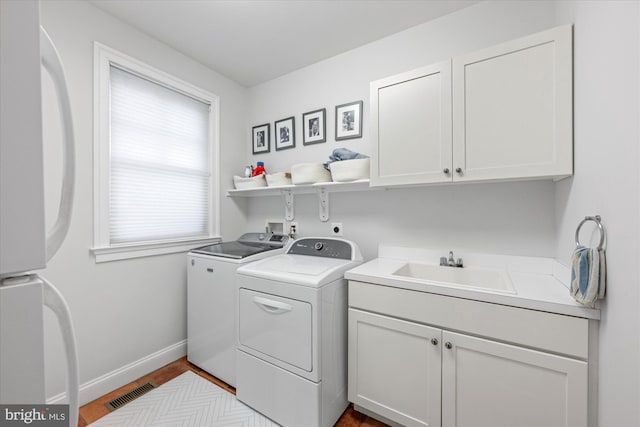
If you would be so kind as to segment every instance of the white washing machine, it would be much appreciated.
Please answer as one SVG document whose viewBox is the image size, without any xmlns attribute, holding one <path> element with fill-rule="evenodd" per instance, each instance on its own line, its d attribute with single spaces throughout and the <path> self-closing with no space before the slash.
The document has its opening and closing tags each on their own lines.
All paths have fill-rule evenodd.
<svg viewBox="0 0 640 427">
<path fill-rule="evenodd" d="M 344 278 L 344 273 L 362 262 L 361 252 L 355 244 L 346 240 L 330 238 L 303 238 L 293 242 L 286 253 L 267 258 L 241 267 L 237 271 L 238 313 L 237 383 L 236 388 L 237 398 L 283 426 L 298 427 L 333 426 L 347 406 L 347 282 Z"/>
<path fill-rule="evenodd" d="M 188 253 L 187 278 L 188 305 L 187 320 L 187 357 L 189 361 L 232 386 L 236 385 L 235 349 L 236 339 L 236 309 L 237 303 L 235 281 L 237 268 L 249 262 L 258 260 L 269 256 L 283 253 L 289 239 L 288 235 L 273 233 L 246 233 L 236 241 L 224 242 L 195 249 Z"/>
</svg>

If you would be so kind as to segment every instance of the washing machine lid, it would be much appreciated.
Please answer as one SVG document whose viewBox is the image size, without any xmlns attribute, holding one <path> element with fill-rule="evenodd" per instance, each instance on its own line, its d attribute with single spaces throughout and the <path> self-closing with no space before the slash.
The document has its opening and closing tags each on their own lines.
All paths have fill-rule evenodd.
<svg viewBox="0 0 640 427">
<path fill-rule="evenodd" d="M 266 252 L 283 248 L 289 239 L 287 235 L 275 233 L 246 233 L 240 237 L 237 241 L 223 242 L 197 248 L 192 250 L 193 253 L 241 260 L 242 259 Z"/>
<path fill-rule="evenodd" d="M 261 244 L 244 243 L 236 241 L 232 242 L 223 242 L 202 247 L 192 250 L 193 253 L 236 259 L 241 259 L 277 248 Z"/>
</svg>

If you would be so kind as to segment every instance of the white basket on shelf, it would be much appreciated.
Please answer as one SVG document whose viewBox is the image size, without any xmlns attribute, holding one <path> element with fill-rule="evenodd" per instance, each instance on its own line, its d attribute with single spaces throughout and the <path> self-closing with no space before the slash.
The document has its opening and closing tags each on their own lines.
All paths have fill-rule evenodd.
<svg viewBox="0 0 640 427">
<path fill-rule="evenodd" d="M 291 177 L 292 183 L 297 185 L 306 184 L 312 184 L 322 182 L 332 182 L 331 173 L 326 169 L 324 167 L 323 163 L 299 163 L 301 164 L 296 164 L 291 167 Z"/>
<path fill-rule="evenodd" d="M 253 188 L 266 187 L 267 185 L 264 174 L 260 174 L 260 175 L 252 177 L 245 177 L 235 176 L 233 177 L 235 189 L 244 189 Z"/>
<path fill-rule="evenodd" d="M 349 182 L 364 179 L 368 179 L 370 176 L 370 161 L 369 157 L 364 159 L 355 159 L 332 162 L 329 166 L 330 168 L 333 181 L 338 182 Z"/>
<path fill-rule="evenodd" d="M 267 185 L 271 187 L 280 186 L 291 185 L 292 183 L 291 174 L 283 172 L 279 172 L 275 173 L 266 175 L 266 179 Z"/>
</svg>

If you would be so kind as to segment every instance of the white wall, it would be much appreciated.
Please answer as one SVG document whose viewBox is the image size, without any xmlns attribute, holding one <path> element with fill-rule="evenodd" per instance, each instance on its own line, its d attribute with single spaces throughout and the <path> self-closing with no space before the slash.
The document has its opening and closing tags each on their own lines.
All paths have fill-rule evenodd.
<svg viewBox="0 0 640 427">
<path fill-rule="evenodd" d="M 553 184 L 549 182 L 527 183 L 473 184 L 454 186 L 437 186 L 425 188 L 384 190 L 330 194 L 329 222 L 320 222 L 318 215 L 318 201 L 315 195 L 295 195 L 295 218 L 302 236 L 329 236 L 332 222 L 342 222 L 344 231 L 344 238 L 357 242 L 366 261 L 376 257 L 379 243 L 410 247 L 426 247 L 441 250 L 443 257 L 452 249 L 458 257 L 464 257 L 464 252 L 481 252 L 535 256 L 550 256 L 554 235 L 553 208 Z M 284 221 L 284 201 L 279 197 L 261 197 L 250 200 L 248 229 L 261 230 L 266 219 Z M 434 262 L 438 260 L 424 260 Z"/>
<path fill-rule="evenodd" d="M 600 334 L 600 364 L 599 425 L 605 427 L 628 427 L 640 425 L 640 343 L 638 251 L 640 204 L 638 104 L 639 82 L 638 2 L 578 1 L 487 1 L 327 60 L 250 89 L 248 127 L 295 115 L 298 134 L 295 149 L 247 157 L 247 163 L 263 160 L 269 172 L 284 171 L 297 162 L 324 161 L 333 149 L 342 146 L 368 154 L 368 81 L 438 61 L 448 57 L 566 23 L 574 23 L 575 153 L 575 177 L 558 183 L 536 182 L 440 186 L 331 195 L 329 224 L 318 221 L 317 201 L 312 195 L 297 196 L 296 217 L 303 235 L 328 235 L 332 220 L 344 223 L 345 237 L 358 242 L 366 259 L 375 257 L 378 242 L 434 248 L 445 252 L 453 248 L 463 258 L 465 250 L 524 255 L 554 257 L 567 265 L 574 245 L 575 226 L 586 215 L 601 214 L 608 233 L 608 295 L 602 307 Z M 365 101 L 363 139 L 334 142 L 334 105 L 361 99 Z M 301 113 L 327 107 L 328 143 L 306 147 L 301 144 Z M 260 229 L 266 219 L 284 219 L 284 203 L 278 198 L 256 198 L 249 201 L 249 228 Z M 587 226 L 582 240 L 589 241 Z M 248 130 L 246 145 L 251 145 Z"/>
<path fill-rule="evenodd" d="M 42 1 L 41 6 L 41 21 L 57 46 L 67 71 L 77 145 L 76 205 L 68 238 L 43 274 L 58 286 L 68 301 L 76 328 L 79 350 L 81 385 L 87 383 L 179 343 L 167 356 L 172 360 L 184 355 L 186 334 L 186 259 L 184 254 L 169 255 L 97 264 L 89 251 L 93 244 L 93 43 L 97 41 L 143 61 L 157 68 L 220 96 L 221 179 L 229 182 L 232 175 L 229 164 L 243 164 L 246 153 L 243 143 L 246 90 L 239 85 L 108 15 L 86 2 L 70 1 Z M 47 323 L 46 360 L 47 384 L 46 395 L 50 398 L 64 390 L 64 366 L 57 328 L 49 315 Z M 46 174 L 48 183 L 60 174 L 59 149 L 55 142 L 56 127 L 51 122 L 54 116 L 48 102 L 45 110 Z M 244 208 L 222 196 L 222 235 L 235 236 L 244 230 Z M 81 395 L 83 402 L 96 397 L 154 368 L 152 363 L 160 363 L 160 358 L 143 367 L 144 372 L 129 370 L 109 381 L 95 384 Z M 47 207 L 51 212 L 57 208 L 57 190 L 52 184 L 47 190 Z"/>
<path fill-rule="evenodd" d="M 331 195 L 330 220 L 344 223 L 346 237 L 359 243 L 367 260 L 375 257 L 378 242 L 455 251 L 464 258 L 464 250 L 555 257 L 566 264 L 572 250 L 575 225 L 584 215 L 601 214 L 608 232 L 609 287 L 601 321 L 599 425 L 605 427 L 640 426 L 640 325 L 637 306 L 640 302 L 638 260 L 640 184 L 638 55 L 640 40 L 638 2 L 548 1 L 488 1 L 314 65 L 249 90 L 247 98 L 245 90 L 208 69 L 83 2 L 42 1 L 42 21 L 59 49 L 71 78 L 71 98 L 78 143 L 78 198 L 69 238 L 44 274 L 57 284 L 70 302 L 80 346 L 81 382 L 90 381 L 185 339 L 184 256 L 174 255 L 96 265 L 88 250 L 92 245 L 92 164 L 93 160 L 92 107 L 92 40 L 97 40 L 221 96 L 222 188 L 230 188 L 232 175 L 241 173 L 244 165 L 264 159 L 270 172 L 282 171 L 301 161 L 324 161 L 333 149 L 343 146 L 368 154 L 368 81 L 435 62 L 448 57 L 569 22 L 575 23 L 575 177 L 557 184 L 546 182 L 452 185 Z M 328 143 L 305 147 L 298 132 L 297 148 L 255 157 L 250 154 L 250 127 L 295 115 L 299 132 L 301 113 L 327 107 Z M 222 233 L 230 239 L 249 229 L 262 229 L 265 219 L 283 219 L 284 206 L 280 198 L 223 199 Z M 362 99 L 365 105 L 363 139 L 334 142 L 334 105 Z M 296 215 L 303 235 L 328 235 L 329 225 L 318 220 L 317 200 L 311 195 L 297 196 Z M 64 389 L 57 333 L 47 320 L 51 338 L 47 343 L 48 397 Z M 55 166 L 49 166 L 48 177 L 56 174 Z M 56 198 L 48 194 L 48 205 Z M 57 156 L 53 149 L 49 161 Z"/>
<path fill-rule="evenodd" d="M 557 235 L 555 257 L 569 266 L 576 226 L 585 215 L 600 214 L 607 232 L 607 295 L 601 306 L 600 336 L 599 425 L 609 427 L 640 426 L 640 321 L 638 306 L 640 299 L 640 273 L 638 269 L 640 230 L 638 224 L 640 213 L 638 206 L 640 200 L 639 169 L 639 113 L 640 46 L 638 38 L 640 10 L 638 2 L 585 1 L 581 2 L 562 2 L 558 5 L 557 18 L 559 22 L 574 21 L 574 79 L 575 177 L 557 184 L 556 199 Z M 588 241 L 591 228 L 586 225 L 580 239 Z"/>
<path fill-rule="evenodd" d="M 272 146 L 270 154 L 248 156 L 247 163 L 264 160 L 268 172 L 286 171 L 292 164 L 309 161 L 324 162 L 334 148 L 343 147 L 369 154 L 369 82 L 390 75 L 440 61 L 454 56 L 549 28 L 554 25 L 554 10 L 550 2 L 485 2 L 391 36 L 250 89 L 248 127 L 273 121 L 296 115 L 296 148 L 276 152 Z M 491 184 L 454 185 L 330 195 L 330 224 L 319 222 L 316 201 L 312 196 L 296 196 L 296 217 L 303 235 L 328 235 L 331 221 L 343 222 L 345 237 L 358 242 L 366 259 L 375 257 L 379 242 L 417 246 L 427 246 L 442 250 L 444 255 L 451 249 L 464 258 L 464 250 L 536 256 L 552 256 L 554 247 L 554 186 L 550 181 Z M 357 100 L 364 100 L 363 138 L 335 142 L 335 105 Z M 327 108 L 327 143 L 302 146 L 301 114 L 319 108 Z M 280 199 L 259 199 L 249 201 L 249 227 L 260 230 L 266 218 L 283 220 L 284 206 Z M 247 132 L 247 146 L 251 143 Z"/>
</svg>

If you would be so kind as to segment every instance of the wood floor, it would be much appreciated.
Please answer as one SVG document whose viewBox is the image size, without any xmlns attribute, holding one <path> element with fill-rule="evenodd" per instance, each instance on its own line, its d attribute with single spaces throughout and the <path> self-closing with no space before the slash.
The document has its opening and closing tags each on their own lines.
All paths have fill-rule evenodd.
<svg viewBox="0 0 640 427">
<path fill-rule="evenodd" d="M 81 407 L 78 426 L 85 427 L 89 424 L 110 413 L 105 404 L 110 401 L 148 382 L 153 382 L 157 387 L 187 371 L 192 371 L 197 374 L 235 395 L 235 389 L 192 364 L 184 357 L 158 370 L 93 401 Z M 354 410 L 350 405 L 335 425 L 338 427 L 384 427 L 387 425 Z"/>
</svg>

